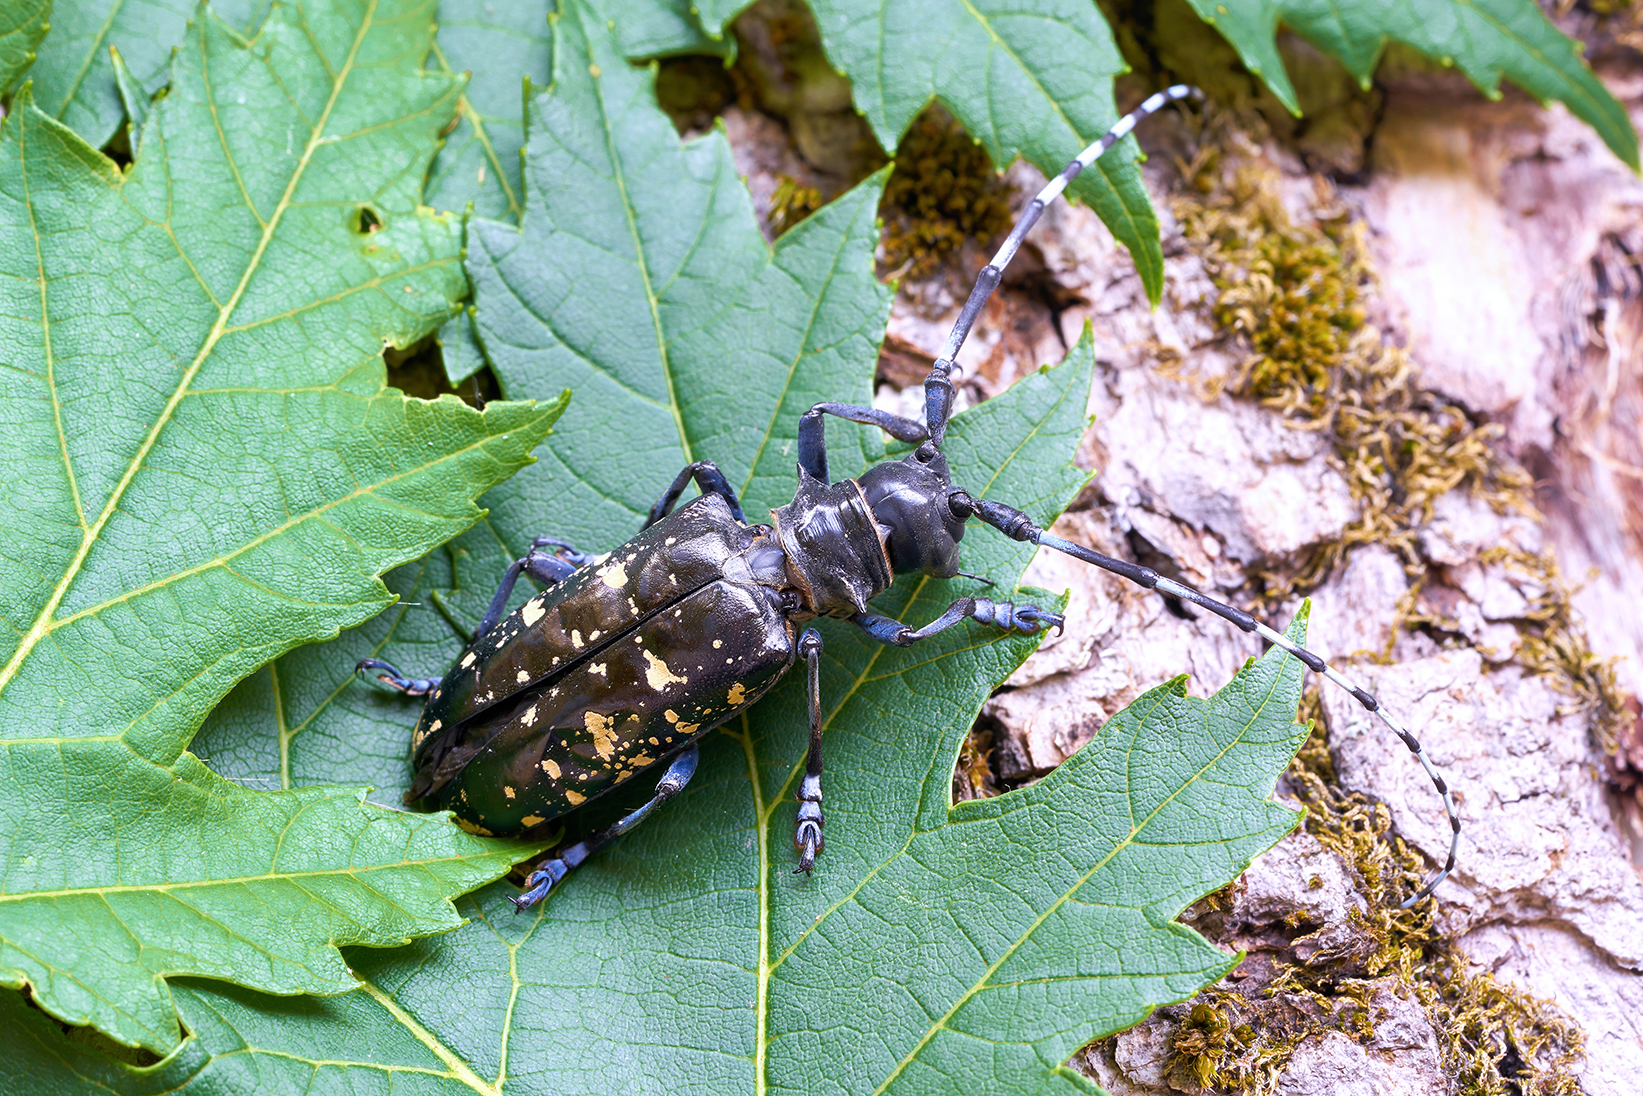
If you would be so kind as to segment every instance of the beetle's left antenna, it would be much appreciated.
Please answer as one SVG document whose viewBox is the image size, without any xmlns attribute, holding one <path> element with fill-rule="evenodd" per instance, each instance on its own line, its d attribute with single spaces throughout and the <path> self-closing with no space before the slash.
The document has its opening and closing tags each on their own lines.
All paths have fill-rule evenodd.
<svg viewBox="0 0 1643 1096">
<path fill-rule="evenodd" d="M 1175 85 L 1151 96 L 1133 111 L 1123 117 L 1101 138 L 1086 148 L 1033 198 L 992 260 L 981 272 L 925 383 L 926 411 L 930 440 L 939 448 L 943 440 L 954 398 L 954 388 L 950 379 L 955 357 L 965 341 L 984 304 L 998 285 L 1003 271 L 1016 254 L 1024 237 L 1033 227 L 1048 204 L 1054 201 L 1076 177 L 1119 141 L 1130 133 L 1138 122 L 1172 102 L 1185 98 L 1204 99 L 1203 93 L 1190 85 Z"/>
</svg>

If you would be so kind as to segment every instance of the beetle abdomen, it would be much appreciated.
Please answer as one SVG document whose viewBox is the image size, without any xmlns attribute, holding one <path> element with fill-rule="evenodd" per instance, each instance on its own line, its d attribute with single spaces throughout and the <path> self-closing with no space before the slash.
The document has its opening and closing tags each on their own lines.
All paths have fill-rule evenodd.
<svg viewBox="0 0 1643 1096">
<path fill-rule="evenodd" d="M 467 828 L 503 835 L 525 832 L 623 784 L 756 701 L 793 662 L 794 630 L 782 612 L 780 596 L 771 588 L 722 580 L 709 584 L 627 632 L 541 689 L 526 692 L 469 724 L 449 754 L 471 754 L 456 779 L 433 791 L 431 806 L 450 809 Z"/>
</svg>

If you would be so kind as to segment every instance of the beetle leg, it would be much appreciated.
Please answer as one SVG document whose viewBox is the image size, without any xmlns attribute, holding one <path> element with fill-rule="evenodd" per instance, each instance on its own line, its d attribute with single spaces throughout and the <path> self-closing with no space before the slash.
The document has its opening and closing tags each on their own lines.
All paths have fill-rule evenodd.
<svg viewBox="0 0 1643 1096">
<path fill-rule="evenodd" d="M 589 857 L 642 822 L 654 808 L 677 795 L 689 783 L 695 772 L 699 757 L 698 745 L 693 742 L 674 758 L 658 783 L 653 798 L 611 825 L 571 845 L 539 864 L 527 879 L 525 892 L 512 900 L 517 911 L 522 911 L 541 901 L 553 887 Z"/>
<path fill-rule="evenodd" d="M 893 618 L 867 613 L 858 613 L 851 617 L 851 621 L 881 643 L 904 647 L 937 634 L 968 618 L 984 624 L 990 624 L 1003 631 L 1033 634 L 1050 625 L 1061 631 L 1064 617 L 1032 605 L 1018 605 L 1008 602 L 997 602 L 984 598 L 962 598 L 953 602 L 942 616 L 921 628 L 915 629 Z"/>
<path fill-rule="evenodd" d="M 815 405 L 801 417 L 798 432 L 798 456 L 800 465 L 808 475 L 825 484 L 829 482 L 823 415 L 827 414 L 865 425 L 876 426 L 898 440 L 911 443 L 924 441 L 930 436 L 924 424 L 871 407 L 826 402 Z"/>
<path fill-rule="evenodd" d="M 701 494 L 716 493 L 725 499 L 737 521 L 745 524 L 745 517 L 735 491 L 715 464 L 710 461 L 697 461 L 687 466 L 680 472 L 664 494 L 653 506 L 642 528 L 648 528 L 670 513 L 688 482 L 694 477 Z"/>
<path fill-rule="evenodd" d="M 409 696 L 423 696 L 432 691 L 439 683 L 438 679 L 417 679 L 407 677 L 390 663 L 374 658 L 365 658 L 356 665 L 356 673 L 367 680 L 376 682 Z"/>
<path fill-rule="evenodd" d="M 503 614 L 508 600 L 521 573 L 527 574 L 548 587 L 563 581 L 589 558 L 586 554 L 551 536 L 536 537 L 528 554 L 509 566 L 490 605 L 475 632 L 475 638 L 485 635 L 494 627 Z M 543 551 L 550 546 L 556 548 L 554 552 Z"/>
<path fill-rule="evenodd" d="M 823 753 L 820 711 L 820 688 L 819 665 L 822 648 L 822 638 L 814 628 L 804 631 L 797 649 L 807 662 L 810 741 L 805 774 L 797 796 L 799 802 L 794 843 L 799 857 L 799 866 L 794 871 L 810 874 L 816 858 L 824 849 L 821 777 L 823 770 Z"/>
</svg>

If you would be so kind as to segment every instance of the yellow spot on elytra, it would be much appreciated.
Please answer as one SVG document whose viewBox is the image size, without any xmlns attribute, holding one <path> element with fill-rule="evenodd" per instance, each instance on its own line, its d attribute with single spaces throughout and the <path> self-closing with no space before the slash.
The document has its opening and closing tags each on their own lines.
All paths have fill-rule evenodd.
<svg viewBox="0 0 1643 1096">
<path fill-rule="evenodd" d="M 699 729 L 699 724 L 680 723 L 677 728 L 683 735 L 690 736 L 694 735 Z"/>
<path fill-rule="evenodd" d="M 722 640 L 716 639 L 712 643 L 713 649 L 718 649 L 722 647 Z"/>
<path fill-rule="evenodd" d="M 545 613 L 540 597 L 528 601 L 523 607 L 521 614 L 526 625 L 534 625 Z"/>
<path fill-rule="evenodd" d="M 526 726 L 533 726 L 537 716 L 537 709 L 534 705 L 524 714 L 523 721 Z"/>
<path fill-rule="evenodd" d="M 530 677 L 528 671 L 521 670 L 516 673 L 516 682 L 523 683 L 528 681 Z"/>
<path fill-rule="evenodd" d="M 516 798 L 516 789 L 511 786 L 504 786 L 503 790 L 506 798 L 512 800 Z"/>
<path fill-rule="evenodd" d="M 521 823 L 526 827 L 533 827 L 545 821 L 544 816 L 532 815 L 528 815 L 521 818 Z"/>
<path fill-rule="evenodd" d="M 571 631 L 571 638 L 574 648 L 579 649 L 584 645 L 579 629 Z"/>
<path fill-rule="evenodd" d="M 443 726 L 442 720 L 437 719 L 432 722 L 428 728 L 429 734 L 438 732 Z"/>
<path fill-rule="evenodd" d="M 609 587 L 615 589 L 621 589 L 628 581 L 625 569 L 619 564 L 613 563 L 599 569 L 596 573 L 601 580 Z"/>
<path fill-rule="evenodd" d="M 558 764 L 550 758 L 544 758 L 540 763 L 540 768 L 556 781 L 561 778 L 561 770 Z"/>
<path fill-rule="evenodd" d="M 460 663 L 461 668 L 468 668 L 476 661 L 476 653 L 470 650 L 463 658 Z"/>
<path fill-rule="evenodd" d="M 664 542 L 664 546 L 670 546 L 677 542 L 677 537 L 667 537 Z"/>
<path fill-rule="evenodd" d="M 564 789 L 564 794 L 568 803 L 572 806 L 576 806 L 584 802 L 586 797 L 569 789 Z"/>
<path fill-rule="evenodd" d="M 647 661 L 646 681 L 653 690 L 661 691 L 670 683 L 687 683 L 687 678 L 674 674 L 663 661 L 650 651 L 646 650 L 642 652 Z"/>
<path fill-rule="evenodd" d="M 593 735 L 595 748 L 599 756 L 607 761 L 614 755 L 615 740 L 612 717 L 590 711 L 585 714 L 585 727 Z"/>
<path fill-rule="evenodd" d="M 589 668 L 591 673 L 596 674 L 601 676 L 605 676 L 607 672 L 607 663 L 598 663 L 596 664 L 591 664 Z"/>
<path fill-rule="evenodd" d="M 669 723 L 676 723 L 680 720 L 678 714 L 670 709 L 664 712 L 665 717 Z"/>
<path fill-rule="evenodd" d="M 743 703 L 745 699 L 746 693 L 744 686 L 740 683 L 736 683 L 730 688 L 727 699 L 732 706 L 737 706 Z"/>
<path fill-rule="evenodd" d="M 597 640 L 602 633 L 600 630 L 592 630 L 587 637 L 589 642 Z"/>
<path fill-rule="evenodd" d="M 651 736 L 648 740 L 651 745 L 654 746 L 659 745 L 659 741 L 655 736 Z"/>
</svg>

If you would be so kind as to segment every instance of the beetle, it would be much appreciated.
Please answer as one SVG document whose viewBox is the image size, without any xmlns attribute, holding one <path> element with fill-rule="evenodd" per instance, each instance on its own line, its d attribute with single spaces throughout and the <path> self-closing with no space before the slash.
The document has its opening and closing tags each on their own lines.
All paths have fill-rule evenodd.
<svg viewBox="0 0 1643 1096">
<path fill-rule="evenodd" d="M 1316 655 L 1249 615 L 1138 565 L 1051 536 L 1015 506 L 975 497 L 952 481 L 942 446 L 954 403 L 953 361 L 1007 265 L 1043 211 L 1074 178 L 1151 113 L 1198 92 L 1180 84 L 1152 96 L 1084 151 L 1033 198 L 990 263 L 981 272 L 924 384 L 924 422 L 849 403 L 818 403 L 799 418 L 798 482 L 792 502 L 771 511 L 769 523 L 749 524 L 732 486 L 710 460 L 685 466 L 654 505 L 638 534 L 606 556 L 592 557 L 553 537 L 541 537 L 507 571 L 469 646 L 441 680 L 408 678 L 386 661 L 365 659 L 357 672 L 396 691 L 427 698 L 412 737 L 413 781 L 404 798 L 408 805 L 449 811 L 469 831 L 508 836 L 534 832 L 646 771 L 663 769 L 652 798 L 613 823 L 553 853 L 530 873 L 515 908 L 528 909 L 590 856 L 637 825 L 686 786 L 696 770 L 700 737 L 752 705 L 802 658 L 808 678 L 809 748 L 799 791 L 794 840 L 798 871 L 809 873 L 824 849 L 819 631 L 800 627 L 816 617 L 840 618 L 887 645 L 910 646 L 968 620 L 1008 633 L 1032 634 L 1064 624 L 1062 616 L 1037 606 L 970 596 L 955 599 L 938 618 L 917 628 L 869 609 L 899 573 L 950 579 L 959 575 L 960 543 L 972 518 L 1018 541 L 1056 550 L 1208 611 L 1278 646 L 1351 693 L 1398 734 L 1429 774 L 1444 801 L 1453 833 L 1447 863 L 1405 906 L 1427 896 L 1455 867 L 1460 827 L 1452 795 L 1413 737 Z M 828 416 L 876 427 L 915 448 L 904 458 L 883 460 L 855 479 L 830 480 L 823 423 Z M 503 611 L 521 574 L 546 587 L 504 619 Z M 680 508 L 679 498 L 693 480 L 701 494 Z"/>
</svg>

